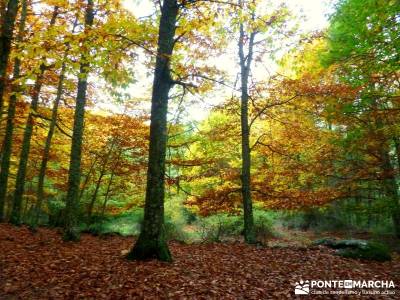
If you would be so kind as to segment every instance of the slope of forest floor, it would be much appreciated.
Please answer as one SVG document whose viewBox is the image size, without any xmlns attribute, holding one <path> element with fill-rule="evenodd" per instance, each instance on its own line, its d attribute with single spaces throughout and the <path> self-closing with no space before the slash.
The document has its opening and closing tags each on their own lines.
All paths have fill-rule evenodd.
<svg viewBox="0 0 400 300">
<path fill-rule="evenodd" d="M 142 298 L 153 299 L 157 298 L 180 299 L 184 298 L 207 299 L 221 298 L 226 299 L 282 299 L 294 297 L 294 283 L 302 279 L 327 280 L 349 279 L 356 280 L 393 280 L 397 287 L 400 283 L 400 256 L 396 254 L 391 262 L 380 263 L 341 258 L 332 254 L 332 250 L 321 247 L 307 248 L 285 247 L 263 247 L 248 246 L 241 243 L 198 244 L 186 245 L 173 242 L 170 245 L 175 260 L 171 264 L 154 261 L 142 262 L 125 261 L 123 255 L 131 246 L 134 239 L 117 236 L 95 237 L 87 234 L 83 235 L 80 243 L 64 243 L 56 230 L 42 228 L 34 235 L 25 227 L 16 228 L 6 224 L 0 224 L 0 299 L 119 299 Z"/>
</svg>

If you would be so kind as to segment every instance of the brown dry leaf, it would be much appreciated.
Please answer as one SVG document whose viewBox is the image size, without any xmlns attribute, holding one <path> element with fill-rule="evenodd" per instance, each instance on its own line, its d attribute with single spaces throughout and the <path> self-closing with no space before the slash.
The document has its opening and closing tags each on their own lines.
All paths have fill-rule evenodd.
<svg viewBox="0 0 400 300">
<path fill-rule="evenodd" d="M 294 297 L 294 283 L 300 279 L 307 280 L 313 279 L 322 280 L 344 279 L 363 280 L 393 280 L 397 287 L 400 283 L 400 260 L 398 255 L 394 255 L 393 261 L 384 263 L 360 261 L 333 256 L 333 251 L 322 247 L 310 249 L 288 248 L 256 248 L 239 243 L 231 244 L 205 244 L 185 245 L 174 243 L 169 244 L 175 260 L 169 264 L 156 261 L 140 262 L 128 261 L 122 257 L 133 244 L 134 239 L 115 236 L 103 239 L 84 234 L 80 243 L 64 243 L 56 231 L 42 228 L 34 235 L 25 227 L 16 228 L 6 224 L 0 224 L 0 299 L 66 299 L 86 298 L 97 299 L 126 299 L 139 298 L 152 299 L 156 298 L 167 299 L 289 299 Z"/>
</svg>

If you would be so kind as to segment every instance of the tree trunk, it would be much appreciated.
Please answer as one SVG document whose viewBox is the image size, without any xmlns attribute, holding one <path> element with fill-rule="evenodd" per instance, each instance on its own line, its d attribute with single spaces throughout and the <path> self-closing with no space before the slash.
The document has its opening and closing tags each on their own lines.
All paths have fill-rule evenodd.
<svg viewBox="0 0 400 300">
<path fill-rule="evenodd" d="M 4 103 L 3 99 L 4 91 L 7 79 L 7 72 L 8 60 L 11 50 L 11 42 L 12 42 L 16 16 L 17 15 L 19 0 L 9 0 L 8 2 L 6 11 L 4 13 L 4 19 L 2 18 L 2 29 L 0 37 L 0 118 L 2 115 Z"/>
<path fill-rule="evenodd" d="M 249 100 L 248 89 L 248 80 L 252 61 L 255 33 L 251 33 L 248 42 L 248 52 L 246 56 L 244 53 L 244 44 L 245 36 L 243 24 L 240 24 L 239 51 L 241 74 L 241 129 L 242 163 L 241 177 L 242 185 L 243 217 L 244 215 L 244 236 L 245 242 L 251 244 L 256 242 L 254 230 L 254 224 L 251 191 L 251 176 L 250 172 L 251 164 L 250 148 L 249 141 L 250 131 L 248 119 L 248 104 Z"/>
<path fill-rule="evenodd" d="M 45 68 L 44 66 L 40 68 L 40 72 L 37 77 L 33 90 L 32 98 L 28 118 L 25 126 L 23 139 L 21 149 L 16 182 L 13 203 L 13 207 L 10 222 L 15 225 L 19 225 L 21 222 L 21 209 L 22 199 L 24 191 L 25 179 L 30 149 L 31 139 L 33 132 L 34 118 L 34 113 L 37 110 L 40 92 L 42 85 Z"/>
<path fill-rule="evenodd" d="M 111 171 L 111 175 L 108 183 L 105 195 L 105 197 L 102 208 L 101 216 L 104 217 L 107 204 L 108 200 L 109 200 L 109 196 L 111 189 L 111 185 L 112 185 L 115 173 L 115 169 L 119 163 L 119 161 L 123 152 L 123 149 L 120 149 L 116 158 L 114 166 Z"/>
<path fill-rule="evenodd" d="M 101 217 L 104 217 L 107 204 L 109 198 L 110 190 L 111 192 L 111 187 L 115 173 L 113 168 L 110 178 L 110 179 L 108 183 L 107 188 L 105 195 L 105 197 L 102 208 Z"/>
<path fill-rule="evenodd" d="M 10 160 L 12 152 L 12 145 L 13 139 L 12 139 L 14 127 L 14 120 L 16 108 L 17 97 L 14 92 L 10 97 L 8 107 L 6 129 L 4 141 L 2 149 L 1 165 L 0 174 L 0 223 L 4 218 L 4 209 L 7 192 L 9 170 L 10 166 Z M 25 29 L 26 18 L 27 8 L 27 1 L 25 0 L 22 4 L 21 17 L 17 39 L 18 43 L 22 41 Z M 17 80 L 20 76 L 20 69 L 21 61 L 17 57 L 14 61 L 13 80 Z M 14 85 L 13 89 L 14 91 L 20 88 Z"/>
<path fill-rule="evenodd" d="M 92 163 L 89 169 L 89 170 L 85 176 L 85 179 L 79 193 L 79 198 L 78 196 L 79 201 L 81 201 L 85 190 L 87 185 L 88 185 L 91 175 L 91 174 L 93 171 L 97 161 L 97 156 Z"/>
<path fill-rule="evenodd" d="M 395 194 L 395 199 L 394 201 L 395 205 L 395 209 L 392 216 L 394 226 L 396 235 L 399 239 L 400 237 L 400 202 L 399 204 L 400 199 L 399 192 L 399 187 L 395 176 L 394 174 L 391 182 L 392 182 L 392 187 L 393 191 Z M 399 174 L 400 168 L 400 144 L 397 138 L 395 140 L 395 148 L 397 163 L 397 174 Z M 393 173 L 395 174 L 396 172 Z"/>
<path fill-rule="evenodd" d="M 393 138 L 393 139 L 395 150 L 397 164 L 398 174 L 400 174 L 400 144 L 399 139 L 400 138 L 397 137 Z"/>
<path fill-rule="evenodd" d="M 34 113 L 36 113 L 38 106 L 39 98 L 41 90 L 43 84 L 43 80 L 44 74 L 46 70 L 46 65 L 43 63 L 41 63 L 32 94 L 32 98 L 30 108 L 30 110 L 27 121 L 24 131 L 24 135 L 22 145 L 19 164 L 17 174 L 16 184 L 15 189 L 13 203 L 13 207 L 11 217 L 11 223 L 18 226 L 21 222 L 21 207 L 24 190 L 25 180 L 30 149 L 31 140 L 33 132 L 34 118 Z M 58 14 L 58 7 L 55 7 L 50 23 L 50 28 L 55 25 L 56 18 Z"/>
<path fill-rule="evenodd" d="M 395 168 L 392 163 L 391 159 L 390 148 L 390 140 L 382 140 L 380 151 L 381 161 L 381 166 L 383 177 L 383 188 L 387 198 L 390 199 L 391 211 L 393 226 L 397 237 L 400 238 L 400 206 L 399 199 L 400 201 L 399 188 L 396 179 L 396 175 Z M 374 118 L 375 124 L 375 128 L 377 136 L 380 137 L 382 136 L 377 132 L 382 129 L 385 124 L 381 117 L 378 113 Z M 377 101 L 374 99 L 372 103 L 372 106 L 375 112 L 379 109 Z M 396 156 L 398 153 L 395 148 Z"/>
<path fill-rule="evenodd" d="M 395 176 L 395 171 L 392 164 L 390 160 L 390 154 L 389 149 L 382 149 L 383 164 L 382 168 L 383 170 L 383 174 L 386 174 L 384 180 L 384 186 L 385 192 L 387 196 L 391 201 L 391 205 L 392 207 L 391 212 L 392 216 L 392 220 L 396 236 L 400 239 L 400 202 L 399 204 L 400 197 L 398 192 L 399 188 Z"/>
<path fill-rule="evenodd" d="M 63 85 L 65 73 L 66 65 L 65 60 L 62 65 L 58 85 L 56 98 L 54 102 L 52 110 L 52 114 L 49 128 L 48 133 L 46 139 L 45 146 L 43 154 L 39 173 L 38 178 L 37 197 L 37 201 L 35 210 L 35 214 L 31 225 L 33 229 L 37 226 L 43 200 L 44 196 L 44 182 L 46 173 L 47 165 L 49 158 L 52 139 L 54 134 L 57 121 L 58 109 L 59 104 L 62 96 L 63 89 Z"/>
<path fill-rule="evenodd" d="M 177 17 L 179 7 L 176 0 L 164 0 L 161 11 L 161 16 L 159 28 L 158 46 L 155 71 L 153 84 L 152 97 L 149 154 L 146 194 L 143 225 L 138 239 L 133 248 L 127 256 L 128 259 L 144 260 L 155 258 L 164 261 L 171 261 L 172 259 L 164 234 L 164 223 L 165 161 L 167 137 L 167 120 L 168 96 L 172 83 L 170 71 L 169 61 L 173 51 Z"/>
<path fill-rule="evenodd" d="M 78 201 L 81 171 L 81 164 L 82 142 L 84 126 L 84 118 L 86 101 L 87 83 L 88 71 L 90 66 L 89 59 L 89 49 L 86 50 L 81 57 L 80 70 L 78 78 L 78 85 L 75 110 L 73 132 L 70 159 L 68 185 L 68 189 L 66 203 L 66 218 L 64 234 L 64 240 L 69 241 L 75 241 L 79 240 L 79 232 L 77 227 L 78 223 L 77 216 L 79 205 Z M 92 27 L 94 18 L 93 4 L 93 0 L 88 0 L 85 16 L 85 31 L 87 32 Z"/>
<path fill-rule="evenodd" d="M 8 4 L 6 0 L 2 0 L 0 3 L 0 33 L 1 33 L 3 29 L 3 25 L 7 10 L 7 4 Z"/>
<path fill-rule="evenodd" d="M 105 174 L 107 165 L 112 153 L 115 143 L 115 139 L 113 139 L 111 143 L 110 148 L 106 155 L 105 159 L 103 162 L 99 177 L 96 183 L 95 191 L 94 192 L 92 196 L 91 202 L 89 203 L 88 212 L 88 219 L 90 223 L 93 211 L 94 204 L 97 198 L 97 195 L 103 178 Z"/>
<path fill-rule="evenodd" d="M 105 174 L 105 169 L 103 168 L 97 181 L 96 184 L 95 190 L 93 194 L 90 202 L 89 205 L 87 214 L 88 218 L 88 222 L 91 223 L 91 219 L 93 211 L 94 204 L 96 201 L 98 192 L 103 178 Z"/>
</svg>

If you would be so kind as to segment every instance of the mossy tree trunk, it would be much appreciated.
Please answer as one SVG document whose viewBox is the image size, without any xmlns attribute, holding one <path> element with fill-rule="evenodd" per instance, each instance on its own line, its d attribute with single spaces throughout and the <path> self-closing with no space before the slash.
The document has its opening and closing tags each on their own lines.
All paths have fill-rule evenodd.
<svg viewBox="0 0 400 300">
<path fill-rule="evenodd" d="M 12 41 L 16 17 L 17 16 L 19 0 L 9 0 L 6 8 L 3 8 L 2 13 L 1 27 L 0 40 L 0 118 L 2 115 L 4 103 L 3 99 L 4 91 L 7 79 L 7 71 L 8 61 L 11 50 L 11 45 Z"/>
<path fill-rule="evenodd" d="M 1 165 L 0 174 L 0 221 L 4 220 L 4 209 L 7 192 L 8 180 L 10 164 L 10 160 L 12 151 L 12 145 L 13 139 L 12 139 L 14 128 L 14 120 L 16 108 L 17 98 L 16 94 L 12 93 L 10 97 L 8 106 L 6 128 L 4 140 L 2 147 Z M 27 2 L 26 0 L 22 2 L 21 18 L 19 26 L 19 30 L 18 35 L 16 39 L 18 43 L 22 41 L 25 29 L 26 18 L 27 12 Z M 20 70 L 21 62 L 19 58 L 15 58 L 14 62 L 13 75 L 13 81 L 17 80 L 20 76 Z M 13 90 L 16 91 L 19 89 L 19 86 L 13 86 Z M 2 78 L 0 81 L 4 81 Z"/>
<path fill-rule="evenodd" d="M 171 261 L 172 259 L 164 234 L 164 199 L 165 187 L 164 183 L 165 173 L 165 161 L 167 137 L 167 119 L 168 97 L 170 89 L 172 85 L 169 62 L 173 51 L 177 17 L 179 9 L 178 4 L 176 0 L 164 0 L 161 10 L 161 16 L 159 28 L 158 46 L 155 71 L 153 84 L 151 114 L 149 157 L 148 166 L 146 195 L 143 225 L 138 239 L 133 248 L 127 256 L 128 259 L 144 260 L 153 258 L 165 261 Z"/>
<path fill-rule="evenodd" d="M 79 206 L 79 194 L 81 171 L 81 164 L 82 144 L 84 125 L 84 118 L 86 101 L 87 83 L 88 71 L 90 66 L 89 59 L 89 52 L 88 49 L 81 55 L 80 70 L 78 77 L 78 84 L 76 102 L 74 117 L 74 122 L 70 158 L 68 185 L 68 189 L 66 203 L 66 215 L 64 229 L 64 240 L 69 241 L 75 241 L 79 240 L 78 222 L 77 217 Z M 94 19 L 93 0 L 88 0 L 85 16 L 85 28 L 86 34 L 91 27 L 92 27 Z"/>
<path fill-rule="evenodd" d="M 249 140 L 250 136 L 250 128 L 248 118 L 248 104 L 249 100 L 248 87 L 248 82 L 253 55 L 253 51 L 255 35 L 255 32 L 251 32 L 249 35 L 245 34 L 243 23 L 239 27 L 240 32 L 238 45 L 239 47 L 239 54 L 241 74 L 241 135 L 242 157 L 242 167 L 241 171 L 242 193 L 243 209 L 244 223 L 244 236 L 245 242 L 251 244 L 256 242 L 254 230 L 254 223 L 251 190 L 251 165 L 250 144 Z M 245 40 L 247 40 L 247 45 L 248 49 L 246 55 L 244 50 L 245 44 Z"/>
</svg>

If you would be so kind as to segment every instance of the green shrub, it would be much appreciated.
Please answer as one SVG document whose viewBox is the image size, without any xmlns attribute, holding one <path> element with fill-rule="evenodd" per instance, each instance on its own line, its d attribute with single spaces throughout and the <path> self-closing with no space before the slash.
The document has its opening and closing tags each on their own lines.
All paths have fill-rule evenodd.
<svg viewBox="0 0 400 300">
<path fill-rule="evenodd" d="M 97 236 L 106 234 L 106 230 L 103 224 L 99 223 L 95 223 L 88 226 L 85 226 L 81 227 L 81 232 L 84 233 L 88 233 Z"/>
<path fill-rule="evenodd" d="M 346 223 L 346 220 L 340 214 L 336 213 L 331 209 L 321 208 L 310 208 L 310 209 L 302 211 L 287 212 L 283 214 L 282 219 L 282 224 L 290 229 L 294 229 L 306 231 L 311 229 L 312 230 L 322 232 L 326 231 L 347 230 L 352 228 L 352 224 Z"/>
<path fill-rule="evenodd" d="M 199 232 L 200 240 L 204 242 L 220 242 L 229 239 L 238 239 L 243 233 L 243 216 L 234 216 L 226 214 L 217 214 L 203 218 L 199 218 L 195 224 Z M 254 210 L 254 229 L 257 240 L 264 242 L 275 235 L 273 228 L 274 221 L 270 213 L 262 210 Z"/>
<path fill-rule="evenodd" d="M 197 215 L 188 210 L 186 210 L 186 222 L 188 225 L 193 224 L 197 221 L 198 218 Z"/>
<path fill-rule="evenodd" d="M 343 257 L 358 259 L 372 260 L 379 261 L 386 261 L 391 260 L 391 256 L 389 248 L 385 245 L 379 242 L 373 241 L 368 241 L 365 246 L 353 248 L 348 247 L 337 250 L 337 254 Z"/>
<path fill-rule="evenodd" d="M 58 227 L 59 226 L 63 226 L 65 217 L 65 202 L 59 199 L 55 198 L 51 198 L 48 202 L 49 218 L 49 225 L 52 226 Z"/>
<path fill-rule="evenodd" d="M 339 240 L 332 238 L 323 238 L 317 240 L 313 242 L 313 245 L 321 245 L 336 249 L 336 254 L 343 257 L 359 259 L 373 260 L 380 261 L 384 261 L 391 260 L 390 250 L 386 245 L 376 241 L 361 240 L 357 239 Z"/>
<path fill-rule="evenodd" d="M 140 232 L 140 228 L 143 218 L 143 209 L 137 209 L 135 210 L 129 211 L 117 216 L 106 216 L 103 218 L 95 217 L 96 222 L 88 225 L 88 224 L 83 223 L 80 225 L 81 231 L 96 235 L 117 234 L 123 236 L 137 236 Z"/>
<path fill-rule="evenodd" d="M 169 240 L 173 240 L 181 242 L 186 242 L 187 240 L 187 236 L 185 232 L 184 231 L 184 224 L 175 222 L 168 216 L 166 216 L 164 222 L 165 237 L 169 242 Z"/>
<path fill-rule="evenodd" d="M 269 239 L 275 236 L 276 234 L 273 229 L 273 219 L 269 216 L 267 212 L 261 211 L 254 211 L 254 228 L 256 239 L 259 241 L 264 242 Z"/>
<path fill-rule="evenodd" d="M 220 242 L 225 239 L 231 237 L 237 237 L 241 234 L 243 223 L 241 217 L 235 216 L 230 216 L 226 214 L 219 214 L 211 216 L 204 218 L 199 218 L 196 225 L 199 229 L 202 242 Z"/>
</svg>

